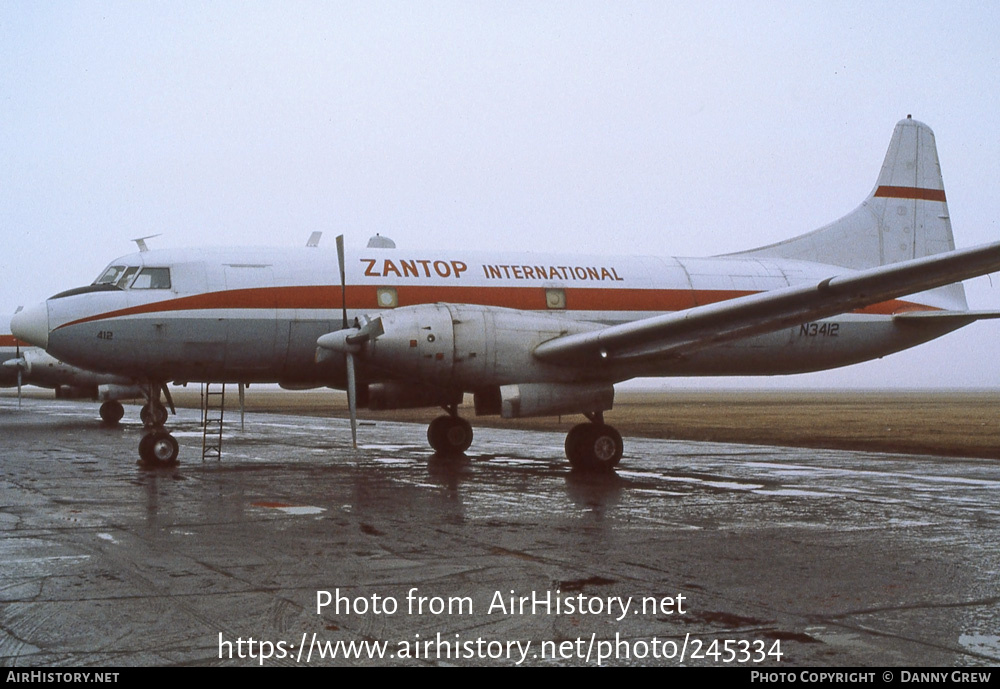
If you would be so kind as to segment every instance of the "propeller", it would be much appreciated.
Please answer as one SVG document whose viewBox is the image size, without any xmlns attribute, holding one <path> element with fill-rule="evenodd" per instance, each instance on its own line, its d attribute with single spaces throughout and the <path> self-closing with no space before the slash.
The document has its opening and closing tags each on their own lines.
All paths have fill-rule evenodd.
<svg viewBox="0 0 1000 689">
<path fill-rule="evenodd" d="M 357 449 L 357 396 L 354 354 L 351 347 L 344 347 L 347 389 L 353 448 Z M 342 292 L 342 330 L 348 330 L 348 321 L 346 301 L 346 281 L 344 236 L 339 234 L 336 238 L 337 253 Z M 344 343 L 347 344 L 347 336 Z"/>
<path fill-rule="evenodd" d="M 353 446 L 357 448 L 357 394 L 356 355 L 362 352 L 362 347 L 365 343 L 382 335 L 384 330 L 381 318 L 368 319 L 365 315 L 355 319 L 354 325 L 348 323 L 346 300 L 346 278 L 343 235 L 336 237 L 342 294 L 342 326 L 340 330 L 323 335 L 317 339 L 316 361 L 320 363 L 336 353 L 344 356 L 346 376 L 346 387 L 351 425 Z"/>
<path fill-rule="evenodd" d="M 4 361 L 3 366 L 9 368 L 15 368 L 17 372 L 17 382 L 18 408 L 21 408 L 22 400 L 22 395 L 23 375 L 26 370 L 29 370 L 30 366 L 26 356 L 20 352 L 20 341 L 15 339 L 15 348 L 16 346 L 15 358 Z"/>
</svg>

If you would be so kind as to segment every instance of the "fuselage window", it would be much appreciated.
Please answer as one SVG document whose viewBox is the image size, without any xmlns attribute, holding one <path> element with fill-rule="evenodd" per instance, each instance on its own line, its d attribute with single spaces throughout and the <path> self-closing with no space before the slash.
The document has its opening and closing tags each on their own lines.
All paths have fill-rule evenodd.
<svg viewBox="0 0 1000 689">
<path fill-rule="evenodd" d="M 169 268 L 143 268 L 131 285 L 131 289 L 169 289 L 171 286 Z"/>
</svg>

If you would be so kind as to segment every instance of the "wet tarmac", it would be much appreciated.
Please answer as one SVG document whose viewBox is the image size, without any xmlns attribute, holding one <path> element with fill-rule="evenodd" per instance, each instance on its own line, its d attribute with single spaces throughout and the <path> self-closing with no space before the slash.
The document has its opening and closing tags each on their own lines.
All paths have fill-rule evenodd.
<svg viewBox="0 0 1000 689">
<path fill-rule="evenodd" d="M 18 411 L 16 399 L 0 397 L 0 666 L 321 665 L 727 665 L 779 667 L 822 666 L 990 666 L 1000 661 L 1000 464 L 994 461 L 626 438 L 626 457 L 617 475 L 579 476 L 565 465 L 562 433 L 478 429 L 468 457 L 447 461 L 431 456 L 424 425 L 362 422 L 355 452 L 346 421 L 249 412 L 241 432 L 237 413 L 228 416 L 221 461 L 202 461 L 199 412 L 182 409 L 169 425 L 182 446 L 180 467 L 150 470 L 137 466 L 138 407 L 128 406 L 121 427 L 99 427 L 95 403 L 31 399 Z"/>
</svg>

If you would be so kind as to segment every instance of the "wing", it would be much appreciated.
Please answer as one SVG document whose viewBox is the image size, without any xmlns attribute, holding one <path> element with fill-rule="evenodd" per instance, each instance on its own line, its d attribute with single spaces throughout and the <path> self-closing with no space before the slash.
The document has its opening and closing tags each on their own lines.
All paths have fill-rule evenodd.
<svg viewBox="0 0 1000 689">
<path fill-rule="evenodd" d="M 593 331 L 563 336 L 544 342 L 534 350 L 534 356 L 550 363 L 576 365 L 605 361 L 622 361 L 685 354 L 707 347 L 851 311 L 884 301 L 1000 270 L 1000 242 L 833 276 L 819 282 L 768 291 Z M 975 312 L 947 312 L 953 316 L 976 320 Z"/>
</svg>

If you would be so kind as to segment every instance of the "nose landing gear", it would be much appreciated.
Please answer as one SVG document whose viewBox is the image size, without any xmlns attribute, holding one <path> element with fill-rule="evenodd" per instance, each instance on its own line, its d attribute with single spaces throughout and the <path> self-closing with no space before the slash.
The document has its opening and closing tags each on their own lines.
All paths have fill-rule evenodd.
<svg viewBox="0 0 1000 689">
<path fill-rule="evenodd" d="M 178 443 L 174 437 L 163 429 L 153 429 L 144 435 L 139 444 L 140 462 L 153 466 L 168 466 L 177 464 L 179 449 Z"/>
<path fill-rule="evenodd" d="M 145 427 L 146 431 L 139 443 L 139 465 L 158 468 L 173 466 L 178 464 L 179 445 L 174 437 L 163 428 L 168 416 L 167 410 L 160 401 L 160 394 L 161 390 L 165 393 L 168 402 L 173 409 L 173 404 L 165 384 L 149 383 L 148 403 L 141 408 L 140 417 Z"/>
</svg>

